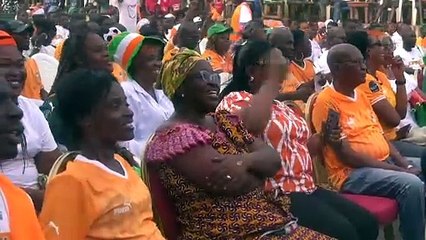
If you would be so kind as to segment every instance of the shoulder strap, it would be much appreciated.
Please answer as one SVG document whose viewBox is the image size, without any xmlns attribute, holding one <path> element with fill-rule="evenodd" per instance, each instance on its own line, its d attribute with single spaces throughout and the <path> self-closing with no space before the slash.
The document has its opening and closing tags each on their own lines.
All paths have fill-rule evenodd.
<svg viewBox="0 0 426 240">
<path fill-rule="evenodd" d="M 67 163 L 70 161 L 72 161 L 76 158 L 75 157 L 80 153 L 76 151 L 70 151 L 72 152 L 68 152 L 64 153 L 56 160 L 51 169 L 48 176 L 47 183 L 55 176 L 64 171 L 65 171 Z"/>
</svg>

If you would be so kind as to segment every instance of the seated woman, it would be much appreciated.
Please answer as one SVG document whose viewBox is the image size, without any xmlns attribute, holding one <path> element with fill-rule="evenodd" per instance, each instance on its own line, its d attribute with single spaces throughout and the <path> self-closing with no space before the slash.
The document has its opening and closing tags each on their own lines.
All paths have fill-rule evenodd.
<svg viewBox="0 0 426 240">
<path fill-rule="evenodd" d="M 164 43 L 161 39 L 150 36 L 144 36 L 134 33 L 125 32 L 115 36 L 108 46 L 110 56 L 127 71 L 128 79 L 121 84 L 126 96 L 130 108 L 134 113 L 134 140 L 121 144 L 126 147 L 136 156 L 141 156 L 147 142 L 149 138 L 156 129 L 174 113 L 173 103 L 166 97 L 161 89 L 155 89 L 154 84 L 156 82 L 161 66 L 161 59 Z"/>
<path fill-rule="evenodd" d="M 256 239 L 264 237 L 266 239 L 314 239 L 318 240 L 330 238 L 308 229 L 300 227 L 288 211 L 289 199 L 285 197 L 275 198 L 273 193 L 265 194 L 262 188 L 267 177 L 273 176 L 280 166 L 279 155 L 271 148 L 249 134 L 238 118 L 225 112 L 213 113 L 217 104 L 220 79 L 213 71 L 209 63 L 196 52 L 186 49 L 176 55 L 164 65 L 161 74 L 161 84 L 166 94 L 175 105 L 175 114 L 158 129 L 153 139 L 148 145 L 145 157 L 149 170 L 157 172 L 177 211 L 177 220 L 181 227 L 181 234 L 177 239 Z M 282 55 L 277 60 L 283 61 Z"/>
<path fill-rule="evenodd" d="M 399 141 L 396 128 L 399 124 L 401 119 L 404 118 L 407 112 L 407 94 L 405 86 L 406 82 L 404 74 L 404 65 L 400 57 L 391 58 L 384 51 L 380 38 L 376 36 L 369 35 L 364 31 L 359 31 L 348 34 L 348 42 L 356 46 L 365 57 L 367 69 L 366 81 L 357 88 L 367 95 L 375 113 L 377 116 L 384 131 L 385 136 L 387 140 L 392 141 L 392 145 L 404 156 L 416 158 L 413 163 L 416 167 L 420 167 L 420 159 L 422 151 L 426 148 L 412 143 Z M 387 73 L 383 72 L 383 65 L 388 65 L 390 69 L 386 69 Z M 391 82 L 394 82 L 396 86 L 396 92 L 392 90 Z"/>
<path fill-rule="evenodd" d="M 48 124 L 42 113 L 36 104 L 30 99 L 20 96 L 25 84 L 25 72 L 24 59 L 21 53 L 18 49 L 13 39 L 9 41 L 0 43 L 0 54 L 2 58 L 1 66 L 3 75 L 1 78 L 8 82 L 13 91 L 15 101 L 23 112 L 22 122 L 25 128 L 23 136 L 22 142 L 18 149 L 18 153 L 16 157 L 2 161 L 0 171 L 5 175 L 11 179 L 14 184 L 24 189 L 31 197 L 35 205 L 37 210 L 40 210 L 42 204 L 44 192 L 44 185 L 43 181 L 39 181 L 39 175 L 48 174 L 52 165 L 60 155 Z"/>
<path fill-rule="evenodd" d="M 117 141 L 125 141 L 133 138 L 132 118 L 133 114 L 129 108 L 123 91 L 116 79 L 108 71 L 79 69 L 64 77 L 56 87 L 57 105 L 57 111 L 65 126 L 72 135 L 73 148 L 80 151 L 73 161 L 67 163 L 65 171 L 52 178 L 47 186 L 44 206 L 39 217 L 46 239 L 143 239 L 164 240 L 154 222 L 149 191 L 133 168 L 130 161 L 115 153 Z"/>
<path fill-rule="evenodd" d="M 281 167 L 274 177 L 266 181 L 266 190 L 290 196 L 291 202 L 290 210 L 298 219 L 301 225 L 339 239 L 376 239 L 378 232 L 378 224 L 373 216 L 363 209 L 334 192 L 315 186 L 313 178 L 313 164 L 308 149 L 308 145 L 311 140 L 309 128 L 304 119 L 284 104 L 274 100 L 279 93 L 283 73 L 280 68 L 274 67 L 275 72 L 271 71 L 267 72 L 276 62 L 275 51 L 268 42 L 249 42 L 238 51 L 236 57 L 233 80 L 223 92 L 229 94 L 225 96 L 217 108 L 218 111 L 225 110 L 240 115 L 249 132 L 256 136 L 262 136 L 266 143 L 277 151 L 281 157 Z M 281 81 L 272 82 L 264 81 L 269 74 L 276 74 Z M 309 209 L 305 206 L 317 206 Z"/>
</svg>

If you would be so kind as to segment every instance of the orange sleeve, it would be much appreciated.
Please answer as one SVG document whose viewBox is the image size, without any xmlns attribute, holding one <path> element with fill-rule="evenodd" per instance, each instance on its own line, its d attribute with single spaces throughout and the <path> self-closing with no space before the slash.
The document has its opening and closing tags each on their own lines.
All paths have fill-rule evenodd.
<svg viewBox="0 0 426 240">
<path fill-rule="evenodd" d="M 83 184 L 73 176 L 63 174 L 55 177 L 52 181 L 48 183 L 46 191 L 42 210 L 39 217 L 39 220 L 45 236 L 47 240 L 66 240 L 85 239 L 91 224 L 94 221 L 93 206 L 89 206 L 91 201 L 86 196 Z"/>
<path fill-rule="evenodd" d="M 211 50 L 206 50 L 202 56 L 203 58 L 209 62 L 213 70 L 213 71 L 218 72 L 223 72 L 221 61 L 218 57 L 213 54 L 211 54 Z"/>
<path fill-rule="evenodd" d="M 366 95 L 372 106 L 378 102 L 386 98 L 384 95 L 381 87 L 376 80 L 372 77 L 366 77 L 366 82 L 358 86 L 358 90 Z"/>
<path fill-rule="evenodd" d="M 43 88 L 40 75 L 37 64 L 34 59 L 29 58 L 25 63 L 26 77 L 26 78 L 22 92 L 22 96 L 33 99 L 41 99 L 41 92 Z"/>
<path fill-rule="evenodd" d="M 324 123 L 327 119 L 329 109 L 331 105 L 328 98 L 330 97 L 323 95 L 325 94 L 320 94 L 317 99 L 314 105 L 312 112 L 312 123 L 315 129 L 316 134 L 317 133 L 321 133 L 322 131 L 322 127 Z"/>
</svg>

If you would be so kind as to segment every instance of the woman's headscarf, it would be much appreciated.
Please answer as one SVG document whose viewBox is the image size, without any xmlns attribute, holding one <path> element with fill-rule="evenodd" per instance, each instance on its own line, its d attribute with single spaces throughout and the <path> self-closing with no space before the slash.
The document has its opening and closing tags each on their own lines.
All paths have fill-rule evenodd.
<svg viewBox="0 0 426 240">
<path fill-rule="evenodd" d="M 160 73 L 161 86 L 166 96 L 171 100 L 174 96 L 176 91 L 182 84 L 185 79 L 197 62 L 204 60 L 198 52 L 184 48 L 182 49 L 168 61 L 164 63 Z"/>
</svg>

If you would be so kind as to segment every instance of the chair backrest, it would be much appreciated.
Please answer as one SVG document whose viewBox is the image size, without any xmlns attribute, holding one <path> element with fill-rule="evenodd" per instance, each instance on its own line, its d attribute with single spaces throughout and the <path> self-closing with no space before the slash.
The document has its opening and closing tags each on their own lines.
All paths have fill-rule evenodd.
<svg viewBox="0 0 426 240">
<path fill-rule="evenodd" d="M 311 157 L 313 158 L 314 178 L 315 183 L 320 186 L 326 188 L 330 188 L 330 185 L 328 179 L 328 174 L 326 169 L 324 165 L 323 154 L 322 156 L 322 151 L 318 151 L 315 156 Z M 314 105 L 319 93 L 315 92 L 309 97 L 305 106 L 305 119 L 310 129 L 312 134 L 316 133 L 315 129 L 312 122 L 312 113 Z M 322 150 L 324 147 L 322 141 L 316 141 L 316 142 L 312 144 L 317 144 L 313 148 Z"/>
<path fill-rule="evenodd" d="M 180 232 L 180 227 L 177 221 L 177 217 L 176 210 L 173 204 L 170 200 L 169 196 L 166 189 L 162 186 L 161 180 L 155 168 L 146 164 L 145 158 L 146 147 L 141 157 L 141 175 L 142 179 L 150 191 L 152 200 L 152 205 L 154 216 L 154 220 L 164 237 L 169 240 L 176 240 Z M 146 145 L 148 146 L 149 142 L 154 138 L 154 134 L 150 136 L 150 137 Z"/>
</svg>

